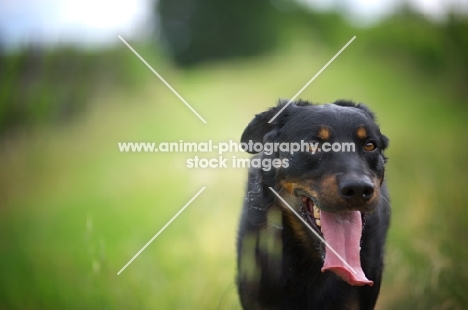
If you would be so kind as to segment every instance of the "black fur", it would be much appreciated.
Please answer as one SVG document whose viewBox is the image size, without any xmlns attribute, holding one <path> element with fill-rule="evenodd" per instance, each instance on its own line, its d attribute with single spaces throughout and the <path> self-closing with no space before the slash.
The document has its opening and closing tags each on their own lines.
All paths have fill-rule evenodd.
<svg viewBox="0 0 468 310">
<path fill-rule="evenodd" d="M 390 209 L 384 175 L 386 159 L 383 153 L 388 144 L 388 139 L 381 134 L 373 113 L 364 105 L 340 99 L 333 104 L 314 105 L 306 101 L 300 101 L 290 104 L 271 124 L 267 122 L 287 103 L 282 101 L 275 107 L 254 117 L 242 135 L 241 142 L 286 142 L 311 141 L 324 142 L 318 135 L 320 128 L 326 127 L 330 133 L 329 142 L 354 141 L 356 148 L 355 152 L 342 153 L 324 152 L 310 153 L 277 151 L 270 155 L 260 152 L 254 158 L 287 160 L 289 166 L 269 169 L 251 168 L 249 172 L 246 197 L 241 217 L 237 243 L 238 265 L 237 284 L 242 306 L 246 309 L 282 309 L 286 310 L 323 309 L 373 309 L 378 296 L 382 277 L 385 238 L 389 224 Z M 311 196 L 322 210 L 337 212 L 345 210 L 361 210 L 364 223 L 361 240 L 361 264 L 366 277 L 375 282 L 373 286 L 352 286 L 330 271 L 320 272 L 323 265 L 324 246 L 278 199 L 269 188 L 270 186 L 300 213 L 300 197 Z M 369 180 L 375 185 L 373 196 L 365 201 L 359 198 L 346 199 L 338 192 L 343 178 L 348 177 Z M 356 130 L 360 127 L 365 128 L 366 138 L 356 137 Z M 367 143 L 372 143 L 376 149 L 369 151 L 364 149 Z M 337 184 L 330 187 L 325 184 Z"/>
</svg>

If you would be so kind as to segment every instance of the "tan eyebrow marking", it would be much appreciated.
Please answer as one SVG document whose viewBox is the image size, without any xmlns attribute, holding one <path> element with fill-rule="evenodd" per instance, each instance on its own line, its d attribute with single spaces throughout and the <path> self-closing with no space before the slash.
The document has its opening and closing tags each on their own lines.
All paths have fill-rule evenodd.
<svg viewBox="0 0 468 310">
<path fill-rule="evenodd" d="M 366 129 L 362 126 L 358 128 L 356 132 L 357 137 L 362 140 L 366 139 L 368 135 Z"/>
<path fill-rule="evenodd" d="M 321 127 L 318 133 L 318 137 L 322 140 L 328 140 L 330 137 L 330 132 L 329 128 L 325 127 Z"/>
</svg>

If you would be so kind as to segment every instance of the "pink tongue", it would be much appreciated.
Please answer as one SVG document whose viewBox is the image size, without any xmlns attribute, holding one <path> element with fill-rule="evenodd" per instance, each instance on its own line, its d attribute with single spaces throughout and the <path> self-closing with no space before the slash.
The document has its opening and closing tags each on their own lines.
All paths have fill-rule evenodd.
<svg viewBox="0 0 468 310">
<path fill-rule="evenodd" d="M 373 281 L 368 280 L 361 267 L 360 258 L 360 243 L 362 227 L 361 215 L 359 211 L 332 213 L 321 210 L 321 230 L 325 240 L 344 260 L 344 263 L 327 245 L 324 265 L 321 271 L 331 270 L 349 284 L 354 286 L 373 285 Z"/>
</svg>

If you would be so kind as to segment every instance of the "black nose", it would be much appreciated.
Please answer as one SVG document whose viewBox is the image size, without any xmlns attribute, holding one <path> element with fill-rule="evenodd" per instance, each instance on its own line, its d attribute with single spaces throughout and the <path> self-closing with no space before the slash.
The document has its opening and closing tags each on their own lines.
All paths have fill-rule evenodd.
<svg viewBox="0 0 468 310">
<path fill-rule="evenodd" d="M 341 196 L 347 200 L 357 200 L 366 201 L 370 199 L 373 195 L 374 191 L 374 185 L 368 177 L 365 178 L 342 180 L 339 185 L 339 191 Z"/>
</svg>

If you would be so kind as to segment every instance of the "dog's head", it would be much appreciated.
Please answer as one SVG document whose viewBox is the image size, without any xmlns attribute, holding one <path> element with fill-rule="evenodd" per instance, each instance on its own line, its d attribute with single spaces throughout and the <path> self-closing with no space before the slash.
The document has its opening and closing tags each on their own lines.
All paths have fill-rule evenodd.
<svg viewBox="0 0 468 310">
<path fill-rule="evenodd" d="M 336 250 L 346 252 L 350 246 L 356 248 L 359 261 L 359 245 L 363 221 L 366 213 L 370 213 L 378 207 L 381 198 L 380 187 L 384 179 L 386 157 L 384 153 L 389 141 L 380 131 L 373 114 L 365 105 L 343 100 L 331 104 L 315 105 L 302 101 L 290 104 L 270 123 L 269 121 L 285 106 L 286 102 L 282 102 L 276 107 L 255 116 L 243 133 L 241 141 L 245 143 L 260 143 L 265 147 L 261 155 L 263 159 L 279 159 L 283 165 L 263 172 L 264 180 L 281 193 L 288 196 L 292 206 L 299 211 L 312 228 L 325 238 L 327 242 L 341 248 Z M 324 269 L 333 271 L 351 284 L 356 285 L 371 284 L 348 273 L 356 271 L 344 262 L 327 262 L 326 254 Z M 358 263 L 355 256 L 352 263 Z M 341 234 L 335 231 L 342 230 Z"/>
</svg>

